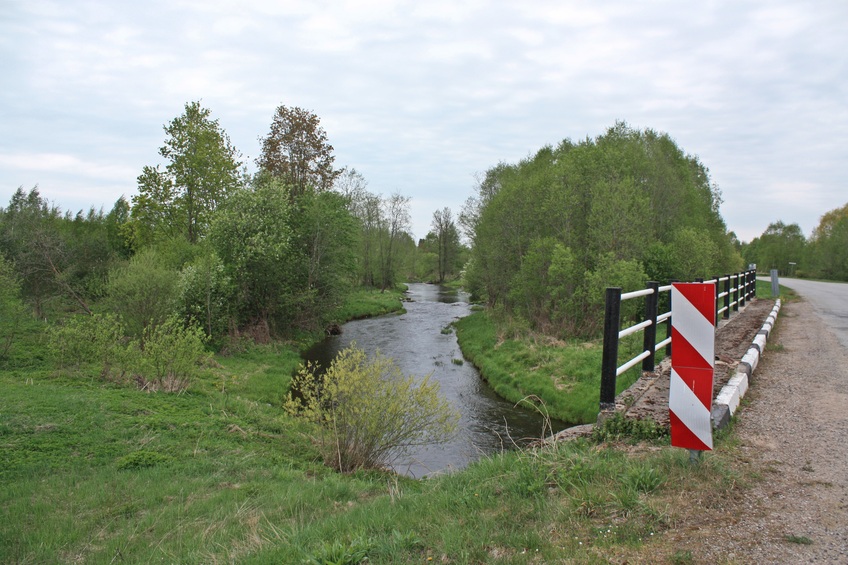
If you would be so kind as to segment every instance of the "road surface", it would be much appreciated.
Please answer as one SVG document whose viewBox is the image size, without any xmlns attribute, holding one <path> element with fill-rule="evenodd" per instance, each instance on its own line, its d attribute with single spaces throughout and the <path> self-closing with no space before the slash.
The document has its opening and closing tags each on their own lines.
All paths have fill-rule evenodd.
<svg viewBox="0 0 848 565">
<path fill-rule="evenodd" d="M 789 278 L 780 278 L 779 283 L 797 292 L 812 306 L 814 311 L 823 322 L 833 330 L 843 347 L 848 348 L 848 283 L 821 282 Z"/>
</svg>

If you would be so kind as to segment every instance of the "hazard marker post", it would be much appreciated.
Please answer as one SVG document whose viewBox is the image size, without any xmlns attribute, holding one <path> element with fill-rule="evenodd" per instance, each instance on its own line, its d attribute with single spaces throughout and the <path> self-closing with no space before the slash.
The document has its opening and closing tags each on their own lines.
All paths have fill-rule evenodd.
<svg viewBox="0 0 848 565">
<path fill-rule="evenodd" d="M 669 394 L 669 408 L 672 446 L 689 449 L 692 462 L 696 461 L 704 450 L 712 450 L 713 445 L 711 415 L 715 351 L 715 283 L 673 283 L 671 291 L 672 317 L 671 339 L 672 351 L 672 363 Z"/>
</svg>

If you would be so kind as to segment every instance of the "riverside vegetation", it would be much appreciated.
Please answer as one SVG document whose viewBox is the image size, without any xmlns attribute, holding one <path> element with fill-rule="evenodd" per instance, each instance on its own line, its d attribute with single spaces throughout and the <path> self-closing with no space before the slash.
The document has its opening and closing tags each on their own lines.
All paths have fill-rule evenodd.
<svg viewBox="0 0 848 565">
<path fill-rule="evenodd" d="M 715 450 L 693 468 L 685 451 L 669 447 L 662 430 L 613 418 L 590 439 L 488 457 L 455 474 L 415 480 L 377 470 L 340 474 L 324 465 L 312 426 L 282 409 L 282 390 L 300 361 L 295 345 L 248 345 L 228 355 L 216 355 L 183 394 L 148 393 L 102 377 L 97 364 L 79 373 L 57 370 L 47 348 L 43 322 L 30 318 L 19 327 L 17 346 L 0 375 L 0 440 L 4 456 L 0 463 L 0 561 L 15 563 L 58 562 L 126 562 L 361 563 L 447 562 L 452 563 L 528 563 L 561 561 L 604 562 L 623 553 L 647 550 L 674 522 L 681 498 L 715 500 L 744 488 L 759 477 L 737 472 L 735 462 L 742 459 L 731 430 L 718 436 Z M 367 299 L 380 301 L 376 311 L 401 306 L 396 296 L 374 293 Z M 654 554 L 670 563 L 687 561 L 662 543 Z"/>
<path fill-rule="evenodd" d="M 282 410 L 281 387 L 267 384 L 287 379 L 298 362 L 296 349 L 275 345 L 245 347 L 243 351 L 213 358 L 183 394 L 147 393 L 102 377 L 97 366 L 73 375 L 56 369 L 45 352 L 42 323 L 31 319 L 22 327 L 14 370 L 0 372 L 0 434 L 4 455 L 0 468 L 0 562 L 204 562 L 357 563 L 367 558 L 370 563 L 435 562 L 489 562 L 520 563 L 569 559 L 591 560 L 614 554 L 619 547 L 636 547 L 661 534 L 673 518 L 667 505 L 680 489 L 698 487 L 731 491 L 739 480 L 720 458 L 707 457 L 703 466 L 692 470 L 686 453 L 662 447 L 663 441 L 647 451 L 585 441 L 489 457 L 458 473 L 416 481 L 378 470 L 339 474 L 323 464 L 312 426 Z M 618 426 L 610 431 L 625 439 L 634 432 Z"/>
</svg>

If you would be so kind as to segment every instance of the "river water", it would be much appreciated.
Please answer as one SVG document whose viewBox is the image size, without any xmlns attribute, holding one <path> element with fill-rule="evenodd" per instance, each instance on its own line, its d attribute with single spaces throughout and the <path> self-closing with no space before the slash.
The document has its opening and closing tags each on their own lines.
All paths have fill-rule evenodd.
<svg viewBox="0 0 848 565">
<path fill-rule="evenodd" d="M 430 373 L 440 384 L 441 393 L 461 415 L 457 434 L 450 443 L 416 448 L 392 462 L 396 472 L 415 477 L 461 468 L 484 455 L 495 453 L 541 437 L 544 423 L 542 416 L 534 411 L 517 407 L 497 396 L 469 362 L 458 363 L 463 358 L 454 332 L 442 333 L 444 328 L 471 312 L 467 294 L 431 284 L 409 284 L 405 314 L 394 314 L 346 323 L 340 336 L 330 336 L 303 354 L 306 359 L 327 367 L 337 353 L 354 342 L 358 347 L 371 354 L 379 350 L 383 355 L 393 358 L 405 374 L 420 376 Z M 566 426 L 563 422 L 553 421 L 554 432 Z"/>
</svg>

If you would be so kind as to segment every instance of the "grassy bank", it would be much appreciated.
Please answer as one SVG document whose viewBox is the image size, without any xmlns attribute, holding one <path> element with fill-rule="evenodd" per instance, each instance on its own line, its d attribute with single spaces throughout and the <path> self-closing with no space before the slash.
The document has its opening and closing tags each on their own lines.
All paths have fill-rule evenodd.
<svg viewBox="0 0 848 565">
<path fill-rule="evenodd" d="M 691 469 L 685 452 L 662 447 L 645 450 L 601 447 L 582 442 L 535 451 L 506 453 L 480 461 L 459 474 L 417 481 L 378 472 L 339 476 L 320 465 L 307 428 L 275 407 L 218 389 L 216 382 L 239 377 L 225 368 L 213 370 L 203 384 L 182 395 L 151 394 L 90 379 L 71 379 L 42 373 L 29 379 L 3 371 L 0 435 L 4 455 L 0 469 L 0 563 L 78 562 L 101 563 L 193 562 L 288 563 L 357 563 L 366 555 L 370 563 L 534 563 L 573 559 L 583 562 L 599 562 L 622 551 L 637 549 L 670 526 L 667 504 L 685 488 L 732 489 L 738 480 L 718 458 L 708 458 L 699 469 Z"/>
<path fill-rule="evenodd" d="M 456 323 L 457 337 L 464 355 L 478 368 L 483 376 L 500 396 L 515 403 L 530 395 L 540 398 L 551 416 L 574 424 L 594 422 L 598 414 L 602 344 L 600 340 L 566 342 L 508 325 L 496 323 L 492 313 L 485 311 L 478 311 Z M 638 370 L 632 370 L 617 378 L 618 393 L 623 391 L 639 377 Z M 629 353 L 638 351 L 640 345 L 631 340 L 620 347 L 620 358 L 630 358 Z"/>
</svg>

